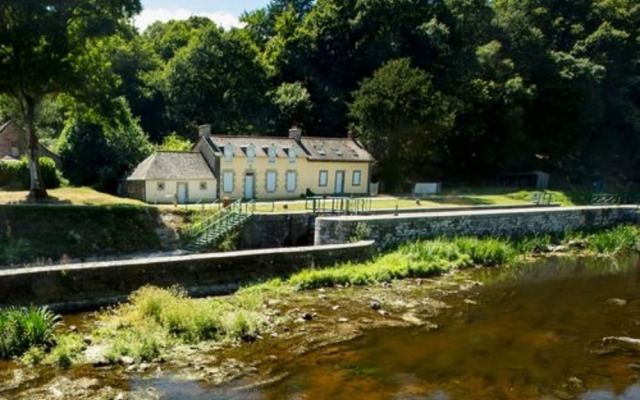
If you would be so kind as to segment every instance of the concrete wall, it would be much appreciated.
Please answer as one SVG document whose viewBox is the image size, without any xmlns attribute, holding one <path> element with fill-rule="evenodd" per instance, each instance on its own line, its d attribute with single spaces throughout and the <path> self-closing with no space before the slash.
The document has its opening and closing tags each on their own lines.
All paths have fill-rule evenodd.
<svg viewBox="0 0 640 400">
<path fill-rule="evenodd" d="M 280 276 L 287 276 L 306 267 L 332 265 L 340 261 L 364 261 L 372 256 L 372 242 L 361 242 L 351 244 L 330 246 L 289 248 L 154 258 L 20 269 L 0 271 L 0 305 L 48 304 L 60 311 L 66 312 L 94 308 L 122 300 L 133 291 L 145 285 L 165 287 L 180 285 L 193 295 L 200 296 L 227 293 L 249 283 Z"/>
<path fill-rule="evenodd" d="M 319 245 L 345 243 L 356 234 L 356 229 L 367 231 L 366 238 L 376 241 L 376 247 L 387 248 L 406 241 L 431 238 L 439 236 L 453 236 L 468 235 L 505 237 L 532 234 L 559 233 L 566 231 L 585 230 L 604 228 L 625 222 L 638 223 L 638 208 L 634 206 L 590 206 L 586 207 L 564 207 L 560 208 L 546 207 L 513 210 L 489 210 L 391 215 L 338 217 L 320 217 L 316 219 L 315 225 L 314 244 Z"/>
</svg>

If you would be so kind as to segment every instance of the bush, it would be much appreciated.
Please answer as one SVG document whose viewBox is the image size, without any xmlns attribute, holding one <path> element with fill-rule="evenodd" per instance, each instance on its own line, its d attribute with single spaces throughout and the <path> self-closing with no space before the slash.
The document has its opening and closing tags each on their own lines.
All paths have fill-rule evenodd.
<svg viewBox="0 0 640 400">
<path fill-rule="evenodd" d="M 640 228 L 636 226 L 624 225 L 603 232 L 594 234 L 588 237 L 588 245 L 591 250 L 598 253 L 609 254 L 614 254 L 640 250 Z"/>
<path fill-rule="evenodd" d="M 30 347 L 35 346 L 49 347 L 53 345 L 55 329 L 60 322 L 60 316 L 52 313 L 45 307 L 38 307 L 32 306 L 28 308 L 11 308 L 0 311 L 0 359 L 6 359 L 24 354 Z"/>
<path fill-rule="evenodd" d="M 29 174 L 28 159 L 24 157 L 19 161 L 12 161 L 0 162 L 0 186 L 8 186 L 17 190 L 25 190 L 29 189 L 30 178 Z M 39 163 L 43 182 L 46 188 L 57 188 L 66 183 L 61 173 L 56 167 L 55 161 L 48 157 L 39 157 Z"/>
</svg>

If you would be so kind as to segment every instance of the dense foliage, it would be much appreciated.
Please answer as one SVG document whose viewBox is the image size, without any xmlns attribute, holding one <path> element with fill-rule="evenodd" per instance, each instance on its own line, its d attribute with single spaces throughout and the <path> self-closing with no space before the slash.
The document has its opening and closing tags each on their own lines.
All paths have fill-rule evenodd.
<svg viewBox="0 0 640 400">
<path fill-rule="evenodd" d="M 110 66 L 117 79 L 112 85 L 92 79 L 89 93 L 102 92 L 102 96 L 77 95 L 77 84 L 66 90 L 78 102 L 93 102 L 92 107 L 107 120 L 111 118 L 108 99 L 123 97 L 143 130 L 157 145 L 174 132 L 184 139 L 195 140 L 198 124 L 211 123 L 215 133 L 283 135 L 292 124 L 303 126 L 307 134 L 344 136 L 349 128 L 357 133 L 379 161 L 374 173 L 390 190 L 402 188 L 403 180 L 493 181 L 498 173 L 542 169 L 573 183 L 609 179 L 624 183 L 640 180 L 640 5 L 634 0 L 582 0 L 578 1 L 528 0 L 272 0 L 268 7 L 243 14 L 244 28 L 224 31 L 204 17 L 155 24 L 140 34 L 130 27 L 119 27 L 115 36 L 85 43 L 94 51 L 86 54 L 95 72 Z M 132 6 L 136 2 L 108 2 Z M 61 126 L 50 121 L 44 126 Z"/>
</svg>

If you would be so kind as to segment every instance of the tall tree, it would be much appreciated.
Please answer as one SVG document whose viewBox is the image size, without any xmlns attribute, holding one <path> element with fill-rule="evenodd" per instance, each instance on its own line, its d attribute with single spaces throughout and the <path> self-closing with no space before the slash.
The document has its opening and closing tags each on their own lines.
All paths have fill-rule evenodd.
<svg viewBox="0 0 640 400">
<path fill-rule="evenodd" d="M 355 122 L 354 128 L 361 133 L 362 140 L 379 163 L 379 176 L 385 186 L 385 190 L 392 191 L 402 188 L 402 179 L 422 179 L 436 176 L 439 170 L 434 168 L 441 159 L 441 149 L 437 145 L 440 140 L 450 129 L 454 121 L 455 115 L 448 98 L 435 88 L 432 77 L 424 71 L 412 66 L 408 58 L 390 61 L 381 67 L 372 77 L 363 81 L 360 87 L 354 94 L 354 100 L 350 107 L 351 115 Z"/>
<path fill-rule="evenodd" d="M 0 4 L 0 93 L 6 93 L 19 107 L 21 118 L 25 123 L 29 144 L 30 198 L 39 200 L 48 196 L 42 181 L 38 161 L 38 136 L 35 128 L 36 112 L 43 99 L 49 94 L 64 93 L 78 94 L 100 84 L 91 78 L 93 71 L 104 71 L 103 67 L 96 68 L 94 61 L 99 58 L 89 50 L 95 40 L 114 32 L 121 22 L 140 11 L 140 0 L 3 0 Z"/>
</svg>

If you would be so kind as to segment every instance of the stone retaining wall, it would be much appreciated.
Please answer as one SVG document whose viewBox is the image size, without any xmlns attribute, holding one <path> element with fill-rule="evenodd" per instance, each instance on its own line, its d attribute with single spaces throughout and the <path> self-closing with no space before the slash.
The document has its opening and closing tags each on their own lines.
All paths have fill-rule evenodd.
<svg viewBox="0 0 640 400">
<path fill-rule="evenodd" d="M 191 295 L 200 296 L 229 293 L 248 283 L 286 276 L 306 267 L 332 265 L 341 261 L 364 261 L 373 255 L 371 241 L 340 245 L 318 246 L 179 256 L 108 262 L 86 263 L 44 267 L 26 268 L 0 271 L 0 306 L 12 305 L 47 304 L 59 311 L 68 312 L 99 307 L 122 300 L 132 292 L 145 285 L 167 287 L 178 285 L 186 289 Z"/>
<path fill-rule="evenodd" d="M 482 236 L 513 237 L 535 234 L 557 233 L 568 231 L 600 229 L 623 223 L 638 223 L 638 208 L 634 206 L 590 206 L 586 207 L 544 207 L 513 210 L 488 210 L 457 212 L 419 213 L 394 215 L 335 217 L 320 217 L 316 219 L 314 243 L 318 245 L 345 243 L 357 236 L 375 241 L 378 248 L 388 248 L 406 241 L 431 238 L 439 236 L 454 236 L 467 235 Z"/>
</svg>

